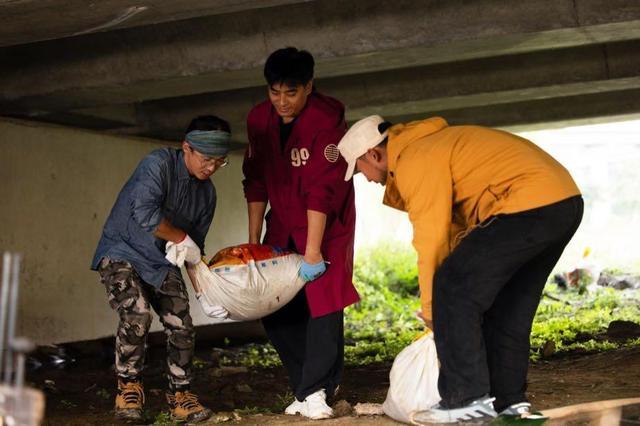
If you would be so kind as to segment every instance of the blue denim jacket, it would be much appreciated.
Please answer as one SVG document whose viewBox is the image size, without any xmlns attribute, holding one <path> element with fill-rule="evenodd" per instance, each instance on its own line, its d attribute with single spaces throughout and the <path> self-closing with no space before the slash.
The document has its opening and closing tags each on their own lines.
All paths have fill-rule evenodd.
<svg viewBox="0 0 640 426">
<path fill-rule="evenodd" d="M 167 219 L 170 223 L 186 232 L 204 252 L 204 240 L 212 221 L 216 205 L 216 195 L 215 188 L 210 180 L 202 181 L 188 174 L 182 150 L 166 148 L 153 151 L 142 160 L 119 194 L 105 225 L 92 262 L 91 269 L 96 270 L 101 260 L 106 257 L 112 260 L 123 260 L 129 262 L 144 281 L 158 288 L 161 286 L 170 268 L 176 268 L 164 258 L 166 241 L 154 236 L 154 232 L 163 218 Z"/>
</svg>

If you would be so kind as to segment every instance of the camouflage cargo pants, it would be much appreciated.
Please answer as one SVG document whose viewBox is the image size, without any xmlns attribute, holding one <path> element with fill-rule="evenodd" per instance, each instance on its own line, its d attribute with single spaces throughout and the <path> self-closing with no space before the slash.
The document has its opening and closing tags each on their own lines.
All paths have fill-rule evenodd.
<svg viewBox="0 0 640 426">
<path fill-rule="evenodd" d="M 184 281 L 179 271 L 174 269 L 170 270 L 160 289 L 144 282 L 129 263 L 124 261 L 114 261 L 104 258 L 97 269 L 107 292 L 109 304 L 119 315 L 120 319 L 116 337 L 116 374 L 125 379 L 140 378 L 144 365 L 146 340 L 152 320 L 151 306 L 158 315 L 167 335 L 167 367 L 170 389 L 182 388 L 190 385 L 195 333 L 189 311 L 188 297 Z"/>
</svg>

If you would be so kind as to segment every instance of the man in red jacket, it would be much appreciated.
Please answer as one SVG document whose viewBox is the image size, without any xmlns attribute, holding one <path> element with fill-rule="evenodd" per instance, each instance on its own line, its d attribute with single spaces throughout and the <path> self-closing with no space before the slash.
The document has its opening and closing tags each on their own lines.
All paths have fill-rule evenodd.
<svg viewBox="0 0 640 426">
<path fill-rule="evenodd" d="M 299 274 L 308 284 L 289 304 L 263 320 L 264 327 L 288 372 L 291 385 L 296 398 L 284 413 L 293 415 L 298 414 L 314 419 L 330 418 L 333 413 L 325 398 L 336 391 L 341 378 L 344 354 L 343 309 L 360 300 L 352 282 L 355 211 L 353 183 L 343 180 L 347 165 L 337 150 L 337 144 L 346 131 L 343 106 L 338 100 L 316 93 L 313 83 L 314 60 L 310 53 L 289 47 L 275 51 L 268 58 L 264 68 L 269 99 L 253 108 L 249 114 L 247 127 L 249 143 L 243 167 L 245 177 L 243 181 L 249 216 L 249 243 L 259 243 L 267 202 L 271 207 L 266 216 L 267 227 L 264 242 L 271 245 L 291 248 L 305 256 Z"/>
</svg>

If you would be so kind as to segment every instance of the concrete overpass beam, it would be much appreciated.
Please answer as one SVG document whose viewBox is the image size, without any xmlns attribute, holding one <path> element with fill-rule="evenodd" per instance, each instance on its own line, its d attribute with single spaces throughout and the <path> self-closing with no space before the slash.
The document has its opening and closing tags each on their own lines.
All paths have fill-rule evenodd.
<svg viewBox="0 0 640 426">
<path fill-rule="evenodd" d="M 126 103 L 249 87 L 262 84 L 260 68 L 267 54 L 275 48 L 293 44 L 309 49 L 317 56 L 319 77 L 331 77 L 411 67 L 485 57 L 640 38 L 640 4 L 618 1 L 609 3 L 602 0 L 540 0 L 517 2 L 504 0 L 466 1 L 416 1 L 326 0 L 166 23 L 8 48 L 0 52 L 0 102 L 3 106 L 57 110 Z"/>
</svg>

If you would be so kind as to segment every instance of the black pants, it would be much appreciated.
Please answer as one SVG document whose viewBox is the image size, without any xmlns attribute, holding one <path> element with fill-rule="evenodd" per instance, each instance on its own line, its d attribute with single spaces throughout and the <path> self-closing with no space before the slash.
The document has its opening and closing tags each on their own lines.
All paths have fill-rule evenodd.
<svg viewBox="0 0 640 426">
<path fill-rule="evenodd" d="M 472 231 L 453 251 L 436 272 L 434 278 L 433 303 L 434 336 L 441 365 L 438 385 L 443 407 L 453 408 L 462 406 L 487 393 L 496 398 L 494 405 L 498 412 L 514 403 L 525 401 L 531 326 L 543 289 L 552 270 L 580 223 L 583 211 L 583 202 L 580 195 L 551 205 L 514 214 L 497 215 Z"/>
<path fill-rule="evenodd" d="M 288 374 L 293 392 L 298 400 L 302 401 L 309 395 L 320 389 L 325 389 L 328 396 L 331 396 L 340 383 L 344 360 L 343 310 L 316 318 L 311 318 L 309 311 L 304 288 L 296 295 L 294 299 L 278 311 L 266 317 L 262 321 L 268 336 L 279 355 Z"/>
</svg>

